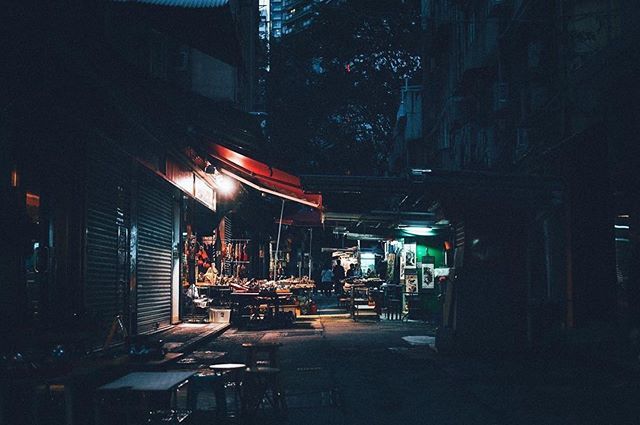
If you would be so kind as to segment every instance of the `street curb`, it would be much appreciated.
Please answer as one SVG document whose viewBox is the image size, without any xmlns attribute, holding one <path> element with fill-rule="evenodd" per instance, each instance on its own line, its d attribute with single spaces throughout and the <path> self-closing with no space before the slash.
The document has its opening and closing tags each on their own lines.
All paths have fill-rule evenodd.
<svg viewBox="0 0 640 425">
<path fill-rule="evenodd" d="M 212 331 L 205 332 L 197 336 L 186 341 L 183 345 L 179 347 L 179 353 L 187 354 L 195 350 L 197 346 L 203 343 L 207 340 L 212 339 L 220 335 L 230 328 L 232 324 L 226 324 L 225 326 L 211 330 Z"/>
<path fill-rule="evenodd" d="M 349 313 L 341 313 L 339 314 L 329 314 L 323 315 L 319 314 L 313 315 L 304 315 L 296 317 L 296 321 L 302 321 L 315 319 L 328 318 L 347 318 L 347 319 L 351 317 Z"/>
</svg>

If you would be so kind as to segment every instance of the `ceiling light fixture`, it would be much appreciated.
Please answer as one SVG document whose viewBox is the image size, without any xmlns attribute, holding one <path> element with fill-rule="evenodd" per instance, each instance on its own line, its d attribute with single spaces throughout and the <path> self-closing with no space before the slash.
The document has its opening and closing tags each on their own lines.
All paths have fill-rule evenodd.
<svg viewBox="0 0 640 425">
<path fill-rule="evenodd" d="M 233 180 L 227 176 L 221 173 L 216 167 L 208 164 L 205 168 L 205 173 L 212 174 L 212 178 L 216 188 L 219 193 L 226 196 L 232 194 L 235 190 L 236 186 Z"/>
</svg>

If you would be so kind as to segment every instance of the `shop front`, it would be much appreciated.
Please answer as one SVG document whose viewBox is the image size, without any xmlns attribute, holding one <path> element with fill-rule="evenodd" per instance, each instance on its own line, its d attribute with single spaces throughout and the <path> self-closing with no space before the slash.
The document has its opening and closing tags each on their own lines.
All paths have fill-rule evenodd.
<svg viewBox="0 0 640 425">
<path fill-rule="evenodd" d="M 441 350 L 500 351 L 518 350 L 540 343 L 543 337 L 572 325 L 572 277 L 570 271 L 571 241 L 567 239 L 566 200 L 562 184 L 556 180 L 475 173 L 458 173 L 419 170 L 415 176 L 397 177 L 331 176 L 310 175 L 301 177 L 306 190 L 322 192 L 326 207 L 325 224 L 352 238 L 385 240 L 385 281 L 388 294 L 384 299 L 383 308 L 398 306 L 402 318 L 428 320 L 438 325 L 437 342 Z"/>
<path fill-rule="evenodd" d="M 192 275 L 179 253 L 179 247 L 183 244 L 184 232 L 188 238 L 193 231 L 192 217 L 207 217 L 213 222 L 215 207 L 215 192 L 213 187 L 193 169 L 171 158 L 163 164 L 164 172 L 144 161 L 139 161 L 116 148 L 90 143 L 88 153 L 92 166 L 87 179 L 86 259 L 85 266 L 86 279 L 84 289 L 85 306 L 87 313 L 97 323 L 110 324 L 118 317 L 131 335 L 151 333 L 168 327 L 180 321 L 184 313 L 181 303 L 184 294 L 182 280 Z M 99 186 L 101 190 L 90 190 Z"/>
<path fill-rule="evenodd" d="M 183 320 L 198 322 L 226 320 L 240 324 L 266 326 L 288 324 L 306 308 L 307 293 L 313 290 L 314 284 L 308 275 L 302 275 L 302 262 L 297 258 L 298 252 L 295 232 L 288 232 L 282 216 L 287 205 L 303 205 L 318 208 L 320 197 L 316 195 L 306 197 L 295 177 L 217 143 L 204 143 L 195 155 L 194 163 L 202 160 L 202 168 L 210 175 L 217 186 L 228 190 L 218 201 L 215 220 L 201 220 L 198 203 L 187 203 L 181 214 L 180 266 L 181 308 Z"/>
<path fill-rule="evenodd" d="M 232 321 L 239 325 L 264 326 L 286 326 L 302 313 L 307 295 L 315 286 L 308 276 L 287 276 L 284 271 L 277 275 L 265 276 L 266 265 L 272 257 L 271 263 L 284 266 L 289 259 L 284 243 L 280 255 L 276 256 L 275 243 L 269 243 L 269 232 L 258 232 L 242 218 L 242 211 L 235 211 L 222 217 L 216 227 L 198 227 L 190 224 L 184 233 L 184 244 L 182 281 L 184 320 L 193 322 L 220 321 Z M 271 251 L 265 250 L 265 246 L 271 246 Z"/>
<path fill-rule="evenodd" d="M 392 297 L 398 297 L 402 302 L 402 317 L 410 320 L 423 320 L 435 323 L 440 323 L 441 319 L 443 299 L 450 273 L 450 262 L 451 252 L 446 248 L 451 247 L 451 234 L 450 229 L 443 229 L 438 236 L 422 237 L 399 237 L 385 243 L 385 253 L 387 276 L 387 281 L 393 285 L 399 285 Z"/>
</svg>

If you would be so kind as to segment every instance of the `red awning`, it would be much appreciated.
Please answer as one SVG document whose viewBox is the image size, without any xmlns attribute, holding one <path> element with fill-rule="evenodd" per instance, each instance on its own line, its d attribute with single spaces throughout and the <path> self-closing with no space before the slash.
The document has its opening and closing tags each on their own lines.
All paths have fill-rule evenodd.
<svg viewBox="0 0 640 425">
<path fill-rule="evenodd" d="M 208 143 L 208 154 L 224 165 L 221 171 L 229 176 L 258 190 L 286 199 L 319 209 L 322 209 L 322 196 L 318 194 L 307 194 L 302 189 L 300 179 L 296 176 L 277 169 L 220 145 L 215 143 Z"/>
</svg>

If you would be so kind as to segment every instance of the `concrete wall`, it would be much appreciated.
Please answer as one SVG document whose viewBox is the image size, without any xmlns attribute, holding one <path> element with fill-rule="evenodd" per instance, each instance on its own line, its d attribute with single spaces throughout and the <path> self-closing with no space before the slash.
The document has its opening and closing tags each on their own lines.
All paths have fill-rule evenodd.
<svg viewBox="0 0 640 425">
<path fill-rule="evenodd" d="M 208 98 L 219 101 L 227 101 L 236 102 L 238 94 L 236 68 L 219 60 L 205 54 L 195 49 L 191 49 L 190 56 L 191 80 L 191 90 Z"/>
</svg>

